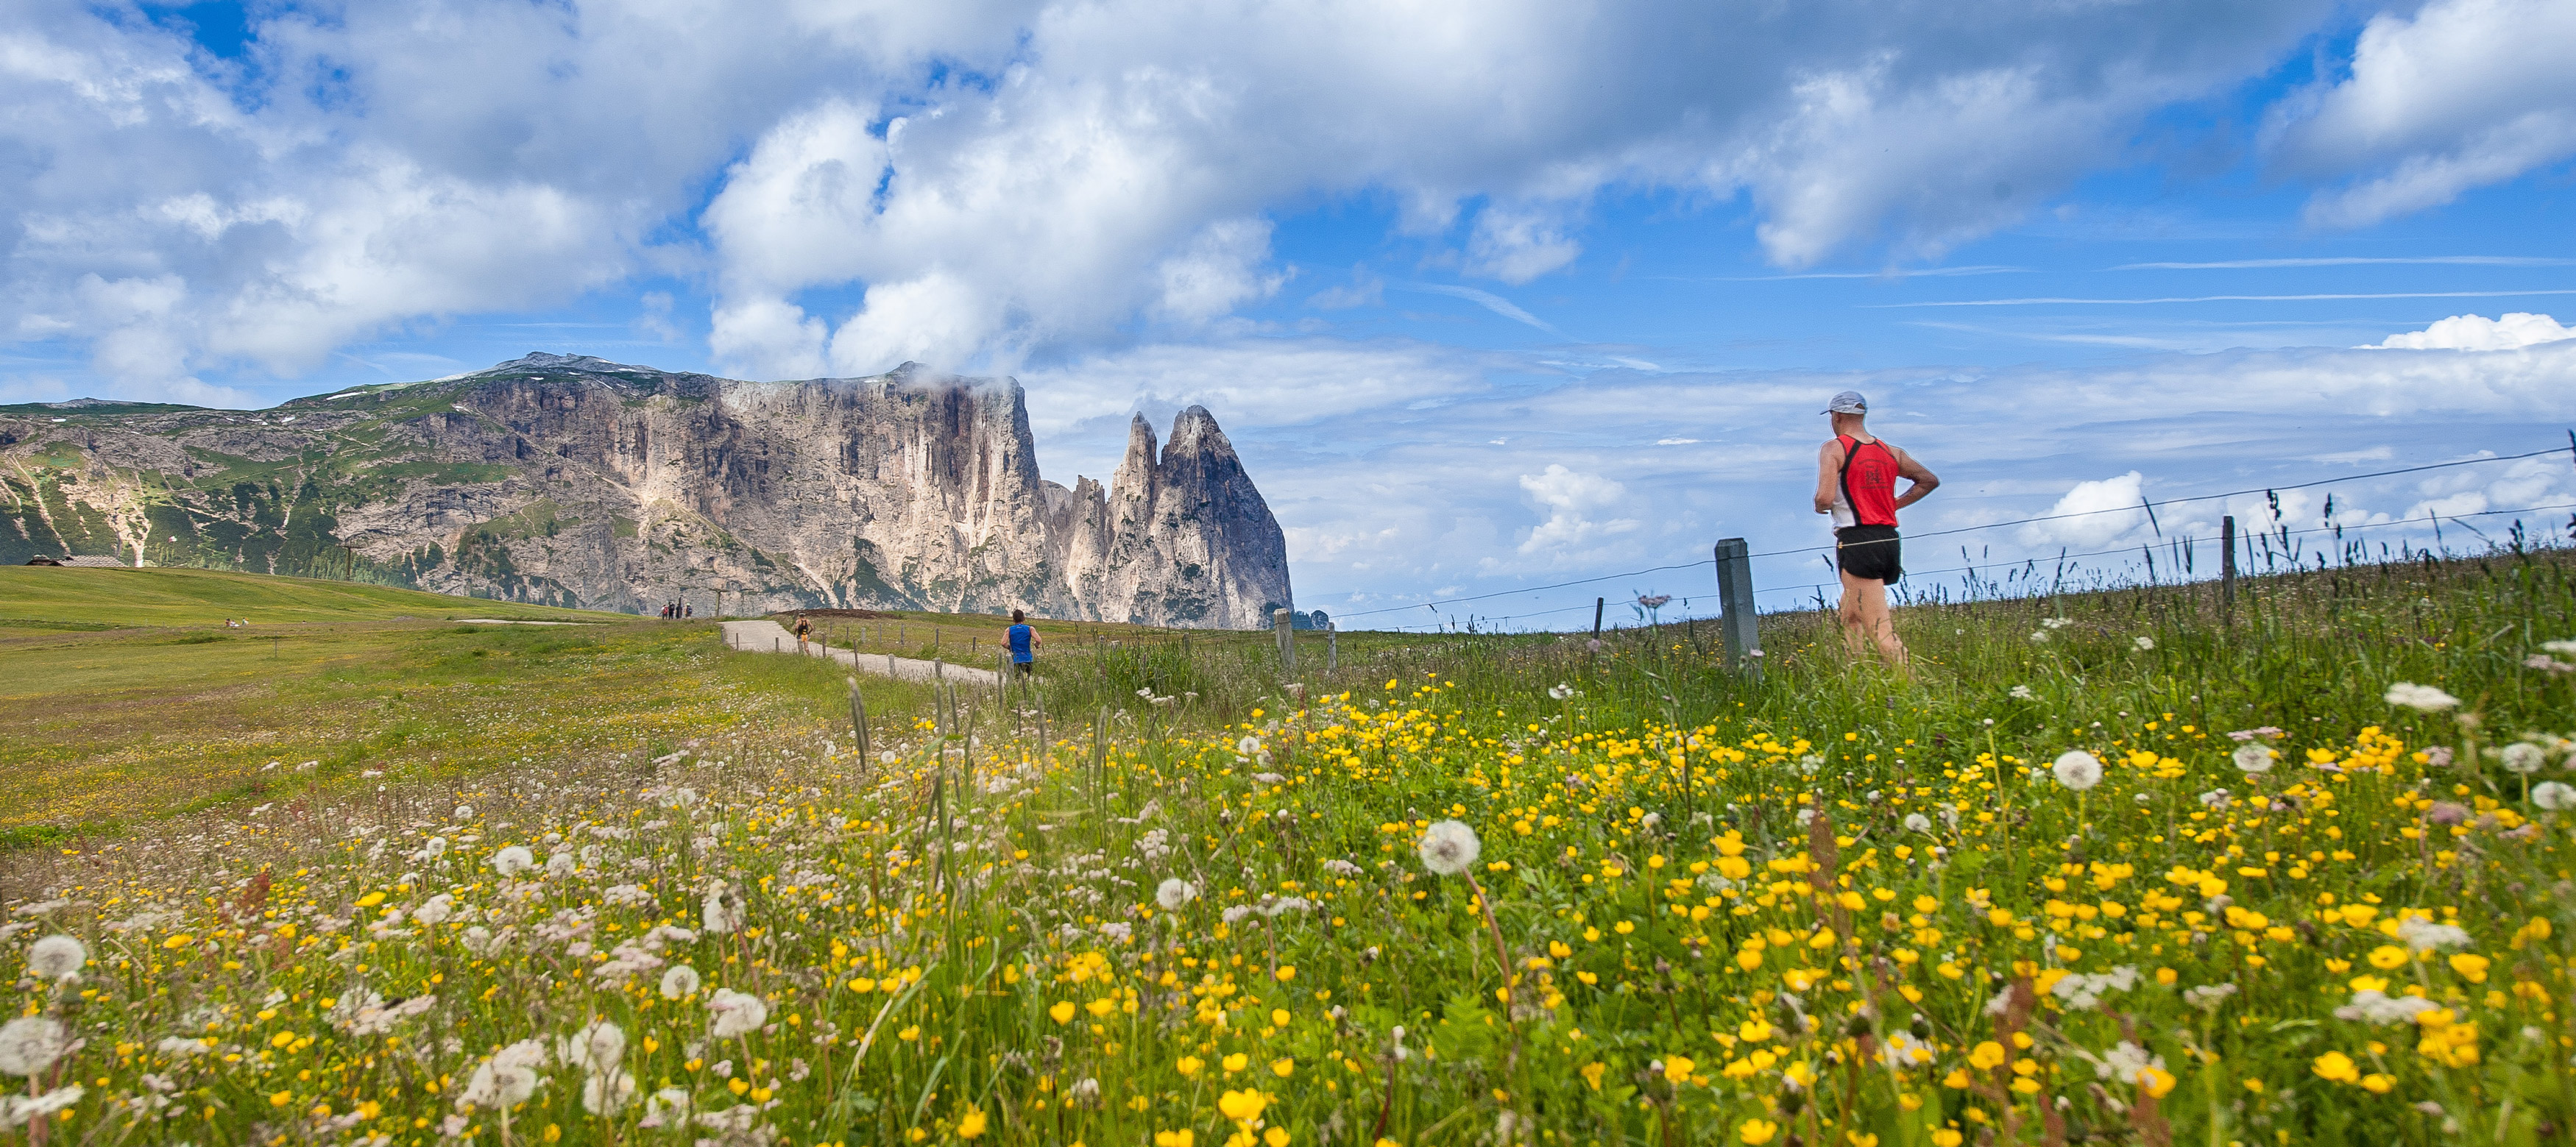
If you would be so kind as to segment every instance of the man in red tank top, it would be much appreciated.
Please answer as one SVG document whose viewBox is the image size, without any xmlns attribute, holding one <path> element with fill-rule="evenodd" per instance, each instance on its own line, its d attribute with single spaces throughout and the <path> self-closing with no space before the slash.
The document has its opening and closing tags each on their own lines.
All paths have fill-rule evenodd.
<svg viewBox="0 0 2576 1147">
<path fill-rule="evenodd" d="M 1887 662 L 1903 671 L 1907 665 L 1906 650 L 1894 631 L 1886 602 L 1885 587 L 1902 577 L 1897 511 L 1922 499 L 1938 486 L 1940 479 L 1901 449 L 1872 436 L 1865 427 L 1866 399 L 1856 391 L 1837 393 L 1827 407 L 1835 437 L 1821 447 L 1814 510 L 1832 516 L 1836 527 L 1836 565 L 1843 589 L 1839 610 L 1848 653 L 1857 659 L 1873 641 Z M 1900 496 L 1895 487 L 1900 476 L 1911 483 Z"/>
</svg>

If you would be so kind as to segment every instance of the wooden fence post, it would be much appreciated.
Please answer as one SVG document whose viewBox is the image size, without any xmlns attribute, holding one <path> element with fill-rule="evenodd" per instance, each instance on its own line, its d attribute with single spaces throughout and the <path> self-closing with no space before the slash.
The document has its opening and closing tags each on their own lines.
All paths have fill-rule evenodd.
<svg viewBox="0 0 2576 1147">
<path fill-rule="evenodd" d="M 1327 673 L 1337 671 L 1338 660 L 1337 653 L 1337 621 L 1328 621 L 1326 633 L 1327 639 Z"/>
<path fill-rule="evenodd" d="M 1274 631 L 1280 656 L 1283 675 L 1293 675 L 1295 671 L 1295 645 L 1292 630 L 1291 610 L 1284 608 L 1274 609 L 1273 619 Z"/>
<path fill-rule="evenodd" d="M 2221 588 L 2222 620 L 2224 624 L 2232 625 L 2233 606 L 2236 594 L 2236 525 L 2232 514 L 2222 518 L 2222 553 Z"/>
<path fill-rule="evenodd" d="M 1759 628 L 1747 540 L 1742 538 L 1726 538 L 1715 545 L 1715 566 L 1720 593 L 1721 625 L 1729 669 L 1741 671 L 1749 667 L 1758 680 L 1761 670 Z"/>
</svg>

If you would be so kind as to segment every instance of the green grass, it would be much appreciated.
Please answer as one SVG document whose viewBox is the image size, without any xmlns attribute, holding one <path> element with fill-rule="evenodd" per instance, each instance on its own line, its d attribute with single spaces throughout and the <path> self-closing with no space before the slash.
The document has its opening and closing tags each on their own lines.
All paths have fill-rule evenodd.
<svg viewBox="0 0 2576 1147">
<path fill-rule="evenodd" d="M 360 583 L 185 568 L 107 569 L 99 568 L 0 566 L 0 625 L 18 622 L 119 626 L 220 626 L 227 619 L 247 619 L 254 627 L 289 623 L 367 620 L 477 618 L 617 622 L 632 620 L 631 616 L 490 601 Z"/>
</svg>

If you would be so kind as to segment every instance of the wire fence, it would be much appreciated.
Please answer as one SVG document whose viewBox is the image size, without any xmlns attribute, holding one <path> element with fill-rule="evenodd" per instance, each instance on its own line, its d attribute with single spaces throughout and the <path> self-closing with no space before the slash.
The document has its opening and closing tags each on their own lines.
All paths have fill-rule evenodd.
<svg viewBox="0 0 2576 1147">
<path fill-rule="evenodd" d="M 2361 523 L 2335 523 L 2294 530 L 2281 519 L 2279 493 L 2465 467 L 2565 455 L 2576 461 L 2576 431 L 2570 431 L 2570 446 L 2425 464 L 2295 483 L 2153 500 L 2127 505 L 2027 517 L 1906 535 L 1905 542 L 2034 524 L 2144 511 L 2158 541 L 2077 553 L 2035 554 L 2000 560 L 1973 560 L 1962 546 L 1962 565 L 1904 572 L 1907 578 L 1967 574 L 1966 597 L 1995 596 L 2024 585 L 2037 592 L 2044 564 L 2052 591 L 2063 589 L 2071 575 L 2093 574 L 2096 585 L 2114 571 L 2085 569 L 2076 563 L 2112 556 L 2140 556 L 2149 583 L 2196 580 L 2199 548 L 2209 541 L 2192 535 L 2166 536 L 2154 515 L 2159 508 L 2264 495 L 2274 516 L 2267 528 L 2239 533 L 2246 569 L 2260 563 L 2271 573 L 2286 563 L 2304 569 L 2308 560 L 2327 561 L 2325 550 L 2309 551 L 2303 541 L 2317 534 L 2334 534 L 2344 565 L 2370 560 L 2349 535 L 2400 527 L 2434 531 L 2439 552 L 2448 553 L 2441 526 L 2448 520 L 2491 544 L 2495 542 L 2466 521 L 2514 515 L 2514 542 L 2525 540 L 2520 515 L 2576 510 L 2576 501 Z M 1439 614 L 1443 608 L 1684 570 L 1715 569 L 1714 557 L 1555 583 L 1340 614 L 1335 622 L 1423 610 Z M 1395 631 L 1502 630 L 1590 610 L 1601 616 L 1610 602 L 1602 600 L 1501 615 L 1448 616 L 1420 622 L 1389 621 L 1368 628 Z M 1697 596 L 1717 600 L 1714 588 L 1709 594 L 1673 598 L 1657 610 L 1631 605 L 1641 622 L 1699 620 L 1692 607 Z M 1757 598 L 1791 593 L 1822 604 L 1832 580 L 1757 587 Z M 1835 545 L 1827 543 L 1755 552 L 1747 560 L 1814 553 L 1831 572 Z M 2411 560 L 2417 551 L 2402 539 L 2395 555 L 2381 545 L 2381 560 Z M 1938 593 L 1898 588 L 1900 604 L 1934 600 Z M 1664 619 L 1659 609 L 1678 604 L 1681 616 Z M 2566 531 L 2576 539 L 2576 517 L 2571 517 Z M 2160 570 L 2156 557 L 2160 547 L 2168 556 Z"/>
</svg>

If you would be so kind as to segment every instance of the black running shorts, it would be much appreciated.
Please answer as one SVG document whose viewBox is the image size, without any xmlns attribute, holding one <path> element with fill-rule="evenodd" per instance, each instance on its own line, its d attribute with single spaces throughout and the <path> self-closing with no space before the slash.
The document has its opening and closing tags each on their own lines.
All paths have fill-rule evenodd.
<svg viewBox="0 0 2576 1147">
<path fill-rule="evenodd" d="M 1841 571 L 1856 578 L 1893 584 L 1902 578 L 1899 535 L 1895 526 L 1860 525 L 1837 529 L 1837 564 Z"/>
</svg>

